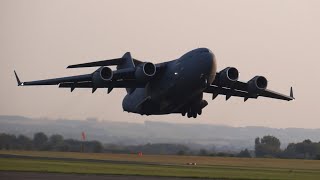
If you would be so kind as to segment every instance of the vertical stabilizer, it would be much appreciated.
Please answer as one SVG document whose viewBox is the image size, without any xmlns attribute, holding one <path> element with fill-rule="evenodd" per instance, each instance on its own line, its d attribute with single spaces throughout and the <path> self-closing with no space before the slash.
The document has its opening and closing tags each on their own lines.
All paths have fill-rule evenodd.
<svg viewBox="0 0 320 180">
<path fill-rule="evenodd" d="M 135 64 L 134 63 L 130 52 L 126 52 L 122 57 L 123 61 L 121 64 L 117 65 L 117 69 L 122 69 L 131 68 L 135 68 Z"/>
<path fill-rule="evenodd" d="M 122 69 L 131 68 L 135 68 L 135 64 L 134 63 L 130 52 L 126 52 L 122 57 L 123 60 L 121 64 L 117 65 L 117 70 Z M 130 94 L 136 89 L 134 88 L 126 88 L 127 93 Z"/>
</svg>

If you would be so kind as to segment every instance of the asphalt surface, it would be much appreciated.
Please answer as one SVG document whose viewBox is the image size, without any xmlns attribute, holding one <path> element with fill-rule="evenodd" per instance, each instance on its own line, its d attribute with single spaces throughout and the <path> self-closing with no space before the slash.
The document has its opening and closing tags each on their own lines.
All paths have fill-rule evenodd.
<svg viewBox="0 0 320 180">
<path fill-rule="evenodd" d="M 90 162 L 97 162 L 106 163 L 123 164 L 132 164 L 149 165 L 173 165 L 171 164 L 166 164 L 147 162 L 127 161 L 109 160 L 91 159 L 73 158 L 68 158 L 50 157 L 32 156 L 21 155 L 5 154 L 0 154 L 0 158 L 14 158 L 31 159 L 48 160 L 55 160 L 70 161 L 83 162 L 81 161 Z"/>
<path fill-rule="evenodd" d="M 205 179 L 193 178 L 183 178 L 165 177 L 143 176 L 134 176 L 112 175 L 92 175 L 70 174 L 48 173 L 26 172 L 16 172 L 0 171 L 0 179 L 3 180 L 203 180 Z"/>
</svg>

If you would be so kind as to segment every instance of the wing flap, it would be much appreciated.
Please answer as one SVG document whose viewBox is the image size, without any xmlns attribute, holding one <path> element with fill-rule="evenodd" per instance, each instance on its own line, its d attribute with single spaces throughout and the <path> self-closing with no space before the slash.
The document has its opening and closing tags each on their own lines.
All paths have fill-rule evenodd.
<svg viewBox="0 0 320 180">
<path fill-rule="evenodd" d="M 131 81 L 126 80 L 120 81 L 110 81 L 105 83 L 101 86 L 97 87 L 91 82 L 84 82 L 74 83 L 70 82 L 62 83 L 59 84 L 59 88 L 142 88 L 146 85 L 145 84 L 139 83 L 135 81 L 131 80 Z"/>
<path fill-rule="evenodd" d="M 257 98 L 257 96 L 250 95 L 248 92 L 235 89 L 233 89 L 225 87 L 220 87 L 213 85 L 212 85 L 206 89 L 205 92 L 208 93 L 212 93 L 214 95 L 220 94 L 222 95 L 226 95 L 227 99 L 228 99 L 232 96 L 248 98 Z"/>
<path fill-rule="evenodd" d="M 251 94 L 247 91 L 243 91 L 235 88 L 236 89 L 224 87 L 219 87 L 215 85 L 212 85 L 208 87 L 204 92 L 208 93 L 212 93 L 215 97 L 217 94 L 226 95 L 227 99 L 228 99 L 232 96 L 241 97 L 245 98 L 245 100 L 253 98 L 255 99 L 259 97 L 259 96 L 277 99 L 290 101 L 295 99 L 293 96 L 292 89 L 290 94 L 290 96 L 285 95 L 271 90 L 265 89 L 267 90 L 262 90 L 262 91 L 256 94 Z"/>
<path fill-rule="evenodd" d="M 246 100 L 250 98 L 257 98 L 260 96 L 264 97 L 277 99 L 290 101 L 295 99 L 293 96 L 292 86 L 290 92 L 290 96 L 285 95 L 268 89 L 262 90 L 259 91 L 254 93 L 249 91 L 248 84 L 249 83 L 238 81 L 237 81 L 232 84 L 229 85 L 231 86 L 226 87 L 220 83 L 219 82 L 219 74 L 218 72 L 215 80 L 204 92 L 213 94 L 213 99 L 219 94 L 226 95 L 226 99 L 228 99 L 232 96 L 242 97 Z"/>
<path fill-rule="evenodd" d="M 42 80 L 33 81 L 25 82 L 21 82 L 20 86 L 24 86 L 41 85 L 57 85 L 61 83 L 68 82 L 74 82 L 91 81 L 92 79 L 92 74 L 87 74 L 83 75 L 73 76 L 67 77 L 57 78 Z"/>
<path fill-rule="evenodd" d="M 93 88 L 93 86 L 92 82 L 88 82 L 72 83 L 69 82 L 65 83 L 61 83 L 59 84 L 59 88 L 74 88 L 72 89 L 77 88 Z"/>
</svg>

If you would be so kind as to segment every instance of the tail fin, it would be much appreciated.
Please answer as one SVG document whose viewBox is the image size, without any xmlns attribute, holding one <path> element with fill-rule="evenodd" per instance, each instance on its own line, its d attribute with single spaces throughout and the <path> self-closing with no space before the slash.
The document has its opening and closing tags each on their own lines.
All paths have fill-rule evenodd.
<svg viewBox="0 0 320 180">
<path fill-rule="evenodd" d="M 126 52 L 122 57 L 123 60 L 121 64 L 117 65 L 117 70 L 122 69 L 131 68 L 135 68 L 135 65 L 130 52 Z M 134 88 L 126 88 L 127 93 L 130 94 L 136 89 Z"/>
<path fill-rule="evenodd" d="M 135 64 L 134 63 L 130 52 L 126 52 L 122 57 L 123 60 L 121 64 L 117 65 L 117 69 L 133 68 L 135 68 Z"/>
</svg>

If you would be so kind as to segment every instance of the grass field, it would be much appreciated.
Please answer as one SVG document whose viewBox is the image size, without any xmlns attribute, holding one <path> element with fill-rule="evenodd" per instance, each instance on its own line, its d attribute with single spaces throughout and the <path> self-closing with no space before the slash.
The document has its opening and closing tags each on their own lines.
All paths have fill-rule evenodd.
<svg viewBox="0 0 320 180">
<path fill-rule="evenodd" d="M 312 179 L 320 179 L 320 161 L 310 160 L 286 160 L 282 159 L 236 158 L 209 157 L 187 156 L 144 155 L 140 157 L 135 154 L 126 154 L 82 153 L 48 152 L 26 151 L 0 151 L 0 154 L 8 154 L 23 155 L 43 157 L 51 157 L 85 159 L 110 160 L 135 162 L 157 163 L 153 165 L 143 164 L 126 164 L 102 162 L 88 162 L 85 160 L 76 161 L 66 160 L 43 160 L 37 159 L 5 158 L 0 158 L 0 170 L 5 171 L 25 171 L 48 172 L 70 173 L 99 174 L 145 175 L 154 176 L 196 177 L 216 178 L 233 179 L 289 179 L 287 180 L 301 179 L 305 180 Z M 196 162 L 197 166 L 186 166 L 187 162 Z"/>
</svg>

